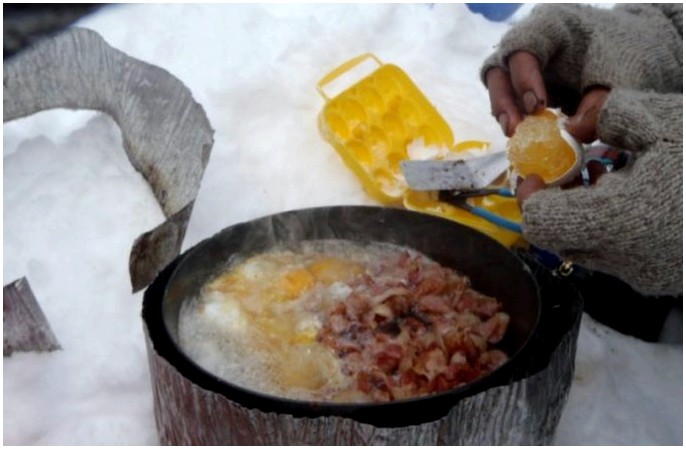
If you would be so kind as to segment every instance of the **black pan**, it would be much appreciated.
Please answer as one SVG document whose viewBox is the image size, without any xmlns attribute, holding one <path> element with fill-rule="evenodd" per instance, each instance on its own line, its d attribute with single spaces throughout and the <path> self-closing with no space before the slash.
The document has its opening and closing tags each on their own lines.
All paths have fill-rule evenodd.
<svg viewBox="0 0 686 449">
<path fill-rule="evenodd" d="M 486 235 L 451 221 L 406 210 L 359 206 L 338 206 L 290 211 L 231 226 L 198 244 L 180 257 L 167 283 L 160 307 L 149 311 L 163 321 L 163 335 L 154 336 L 156 349 L 188 379 L 205 389 L 214 391 L 248 408 L 257 408 L 264 412 L 285 413 L 300 417 L 340 416 L 381 427 L 396 427 L 421 424 L 442 418 L 459 400 L 495 386 L 507 384 L 511 380 L 519 359 L 536 331 L 541 311 L 541 306 L 536 282 L 528 267 L 508 249 Z M 509 329 L 499 347 L 511 356 L 509 361 L 490 374 L 468 384 L 443 393 L 412 399 L 374 404 L 346 404 L 299 401 L 266 395 L 234 385 L 217 377 L 198 366 L 179 349 L 177 326 L 180 307 L 187 298 L 192 298 L 235 254 L 248 255 L 262 252 L 277 244 L 297 244 L 300 240 L 345 239 L 360 242 L 386 242 L 411 247 L 441 264 L 458 270 L 470 278 L 475 289 L 497 298 L 511 318 Z"/>
</svg>

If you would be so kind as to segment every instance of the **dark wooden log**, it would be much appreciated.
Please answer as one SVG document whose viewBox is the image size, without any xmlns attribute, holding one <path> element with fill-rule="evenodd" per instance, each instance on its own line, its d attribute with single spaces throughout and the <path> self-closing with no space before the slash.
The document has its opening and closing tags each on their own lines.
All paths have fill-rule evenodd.
<svg viewBox="0 0 686 449">
<path fill-rule="evenodd" d="M 23 277 L 3 287 L 3 356 L 9 356 L 16 351 L 52 351 L 62 349 L 54 334 L 31 289 L 27 279 Z"/>
<path fill-rule="evenodd" d="M 155 418 L 161 444 L 172 445 L 547 445 L 553 444 L 555 432 L 571 385 L 578 328 L 578 321 L 555 351 L 547 368 L 536 374 L 507 386 L 492 388 L 458 402 L 448 415 L 439 420 L 419 425 L 393 428 L 382 428 L 343 417 L 299 418 L 284 414 L 270 413 L 245 407 L 217 393 L 204 389 L 187 379 L 155 351 L 146 332 L 148 352 L 153 386 Z"/>
</svg>

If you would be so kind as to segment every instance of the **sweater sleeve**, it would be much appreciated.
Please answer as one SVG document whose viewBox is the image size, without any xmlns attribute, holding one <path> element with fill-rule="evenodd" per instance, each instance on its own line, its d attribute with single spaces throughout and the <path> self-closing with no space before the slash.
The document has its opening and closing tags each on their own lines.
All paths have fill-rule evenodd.
<svg viewBox="0 0 686 449">
<path fill-rule="evenodd" d="M 673 92 L 682 89 L 682 47 L 681 28 L 676 25 L 680 20 L 680 4 L 669 9 L 644 5 L 620 5 L 610 10 L 575 4 L 546 4 L 535 7 L 529 16 L 511 28 L 504 36 L 495 52 L 486 60 L 481 70 L 481 79 L 485 83 L 486 71 L 495 66 L 507 67 L 507 59 L 512 53 L 522 50 L 532 53 L 538 58 L 546 78 L 581 93 L 587 88 L 596 85 L 602 85 L 610 88 L 621 87 L 636 89 L 652 89 L 659 92 Z"/>
<path fill-rule="evenodd" d="M 556 252 L 562 257 L 587 267 L 619 277 L 645 295 L 681 294 L 683 278 L 683 179 L 683 95 L 648 93 L 615 88 L 610 94 L 601 115 L 599 130 L 603 139 L 621 146 L 630 145 L 638 149 L 634 163 L 616 172 L 603 175 L 595 186 L 567 190 L 549 189 L 533 194 L 523 205 L 523 229 L 525 237 L 533 244 Z"/>
</svg>

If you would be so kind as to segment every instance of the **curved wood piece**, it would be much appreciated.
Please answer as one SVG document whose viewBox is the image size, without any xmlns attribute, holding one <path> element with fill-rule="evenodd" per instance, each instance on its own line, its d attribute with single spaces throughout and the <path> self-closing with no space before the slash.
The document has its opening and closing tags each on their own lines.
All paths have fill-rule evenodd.
<svg viewBox="0 0 686 449">
<path fill-rule="evenodd" d="M 4 122 L 52 108 L 85 109 L 99 110 L 112 116 L 121 129 L 125 150 L 131 162 L 150 185 L 167 219 L 165 223 L 137 238 L 131 253 L 129 266 L 133 290 L 137 291 L 148 285 L 159 271 L 177 256 L 181 247 L 192 209 L 213 144 L 213 131 L 202 106 L 194 100 L 190 91 L 183 83 L 165 70 L 133 58 L 110 46 L 94 31 L 81 28 L 72 28 L 50 39 L 43 39 L 29 49 L 4 62 L 4 93 L 3 102 Z"/>
<path fill-rule="evenodd" d="M 59 350 L 61 347 L 34 295 L 26 278 L 21 278 L 3 287 L 3 356 L 11 356 L 13 352 L 39 351 L 38 352 Z"/>
</svg>

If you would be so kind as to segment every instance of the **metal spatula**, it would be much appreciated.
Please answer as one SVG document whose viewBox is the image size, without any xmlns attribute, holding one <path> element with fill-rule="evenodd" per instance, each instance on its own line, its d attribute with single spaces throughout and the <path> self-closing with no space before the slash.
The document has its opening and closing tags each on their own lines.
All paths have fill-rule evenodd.
<svg viewBox="0 0 686 449">
<path fill-rule="evenodd" d="M 485 188 L 506 171 L 509 164 L 506 151 L 458 160 L 407 160 L 400 163 L 407 183 L 411 189 L 420 191 L 435 190 L 457 190 L 461 191 Z"/>
</svg>

